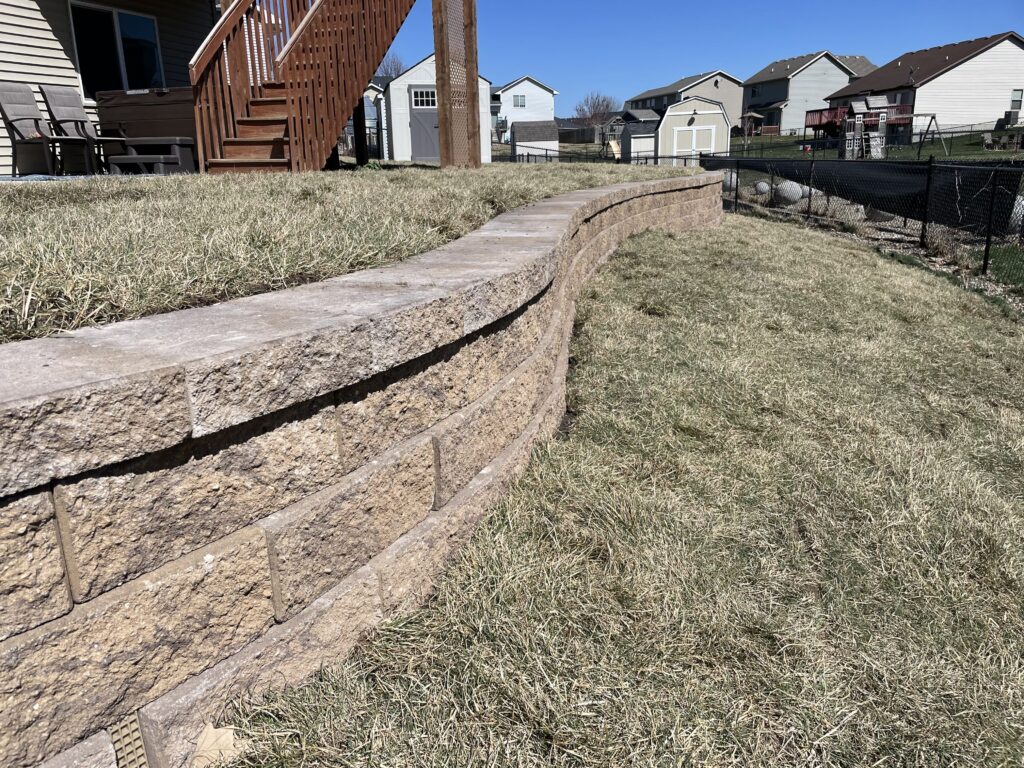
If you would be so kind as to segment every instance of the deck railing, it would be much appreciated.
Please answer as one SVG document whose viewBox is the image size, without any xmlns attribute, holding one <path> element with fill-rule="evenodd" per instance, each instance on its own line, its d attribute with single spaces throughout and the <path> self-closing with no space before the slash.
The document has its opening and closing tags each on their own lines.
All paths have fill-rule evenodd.
<svg viewBox="0 0 1024 768">
<path fill-rule="evenodd" d="M 288 106 L 290 157 L 292 170 L 320 170 L 335 148 L 346 123 L 362 99 L 366 88 L 412 7 L 415 0 L 316 0 L 276 60 L 275 67 L 284 85 Z"/>
<path fill-rule="evenodd" d="M 279 81 L 278 58 L 310 10 L 313 0 L 235 0 L 221 17 L 190 63 L 190 74 L 193 86 L 200 167 L 205 169 L 207 161 L 223 158 L 224 139 L 237 138 L 237 120 L 249 115 L 249 107 L 253 99 L 265 96 L 265 84 Z"/>
<path fill-rule="evenodd" d="M 831 125 L 842 126 L 851 111 L 849 106 L 838 107 L 807 111 L 805 118 L 805 128 L 818 128 Z M 887 120 L 890 125 L 899 124 L 906 124 L 910 122 L 913 111 L 912 105 L 896 104 L 891 104 L 886 108 Z M 865 124 L 877 124 L 881 109 L 869 111 L 865 116 Z"/>
</svg>

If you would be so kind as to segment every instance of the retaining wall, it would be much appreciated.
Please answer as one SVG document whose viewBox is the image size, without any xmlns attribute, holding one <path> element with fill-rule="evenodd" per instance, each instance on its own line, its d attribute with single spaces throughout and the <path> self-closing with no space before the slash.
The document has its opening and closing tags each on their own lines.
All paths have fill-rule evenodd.
<svg viewBox="0 0 1024 768">
<path fill-rule="evenodd" d="M 678 231 L 716 225 L 721 215 L 721 175 L 703 175 L 577 192 L 504 214 L 462 240 L 406 262 L 280 292 L 0 348 L 0 765 L 111 768 L 141 765 L 143 752 L 153 768 L 186 766 L 199 731 L 233 696 L 250 689 L 299 681 L 347 654 L 367 629 L 421 602 L 448 557 L 526 463 L 534 441 L 555 431 L 564 413 L 565 378 L 576 296 L 583 280 L 624 238 L 652 227 Z"/>
</svg>

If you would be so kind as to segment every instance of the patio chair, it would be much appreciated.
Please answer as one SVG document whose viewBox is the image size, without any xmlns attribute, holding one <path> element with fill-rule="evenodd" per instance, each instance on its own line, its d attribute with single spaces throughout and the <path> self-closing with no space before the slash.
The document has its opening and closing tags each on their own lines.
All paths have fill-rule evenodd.
<svg viewBox="0 0 1024 768">
<path fill-rule="evenodd" d="M 993 150 L 994 146 L 993 137 L 991 133 L 983 133 L 982 138 L 983 148 L 986 150 Z"/>
<path fill-rule="evenodd" d="M 51 119 L 51 125 L 58 135 L 85 139 L 95 159 L 98 167 L 107 168 L 109 157 L 126 153 L 126 143 L 119 131 L 114 135 L 100 135 L 86 111 L 80 92 L 77 88 L 68 86 L 42 85 L 40 89 Z"/>
<path fill-rule="evenodd" d="M 94 173 L 97 166 L 89 143 L 82 137 L 55 136 L 38 107 L 35 95 L 28 84 L 13 82 L 0 82 L 0 112 L 6 127 L 13 150 L 13 167 L 20 176 L 35 173 L 54 175 L 60 173 Z"/>
<path fill-rule="evenodd" d="M 1009 137 L 1005 134 L 999 138 L 999 145 L 998 147 L 1000 151 L 1007 151 L 1010 147 L 1009 141 Z"/>
</svg>

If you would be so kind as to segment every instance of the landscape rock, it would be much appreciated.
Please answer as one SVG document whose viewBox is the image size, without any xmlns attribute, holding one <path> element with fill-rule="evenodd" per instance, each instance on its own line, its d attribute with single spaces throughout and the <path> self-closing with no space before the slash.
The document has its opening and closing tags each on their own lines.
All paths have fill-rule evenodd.
<svg viewBox="0 0 1024 768">
<path fill-rule="evenodd" d="M 777 184 L 773 193 L 773 198 L 774 202 L 784 205 L 789 205 L 798 202 L 802 197 L 801 189 L 800 185 L 792 181 L 786 180 Z"/>
<path fill-rule="evenodd" d="M 756 194 L 763 195 L 769 194 L 771 190 L 770 184 L 766 181 L 760 181 L 755 184 L 754 189 Z"/>
</svg>

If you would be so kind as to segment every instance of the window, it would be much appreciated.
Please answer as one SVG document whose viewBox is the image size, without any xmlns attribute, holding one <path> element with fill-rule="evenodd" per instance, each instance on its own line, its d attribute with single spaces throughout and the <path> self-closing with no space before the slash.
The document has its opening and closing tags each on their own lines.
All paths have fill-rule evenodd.
<svg viewBox="0 0 1024 768">
<path fill-rule="evenodd" d="M 437 108 L 437 95 L 435 89 L 414 89 L 412 93 L 413 108 L 428 108 L 430 109 Z"/>
<path fill-rule="evenodd" d="M 1021 111 L 1022 107 L 1022 102 L 1024 102 L 1024 89 L 1013 90 L 1011 97 L 1011 104 L 1010 111 Z"/>
<path fill-rule="evenodd" d="M 761 92 L 760 88 L 757 86 L 753 86 L 751 89 L 751 95 L 754 99 L 755 98 L 759 97 Z"/>
<path fill-rule="evenodd" d="M 72 3 L 71 8 L 74 38 L 81 78 L 86 96 L 92 99 L 98 91 L 143 89 L 164 87 L 165 82 L 159 45 L 159 36 L 155 18 L 105 7 Z"/>
<path fill-rule="evenodd" d="M 513 95 L 513 108 L 526 108 L 526 95 Z"/>
</svg>

